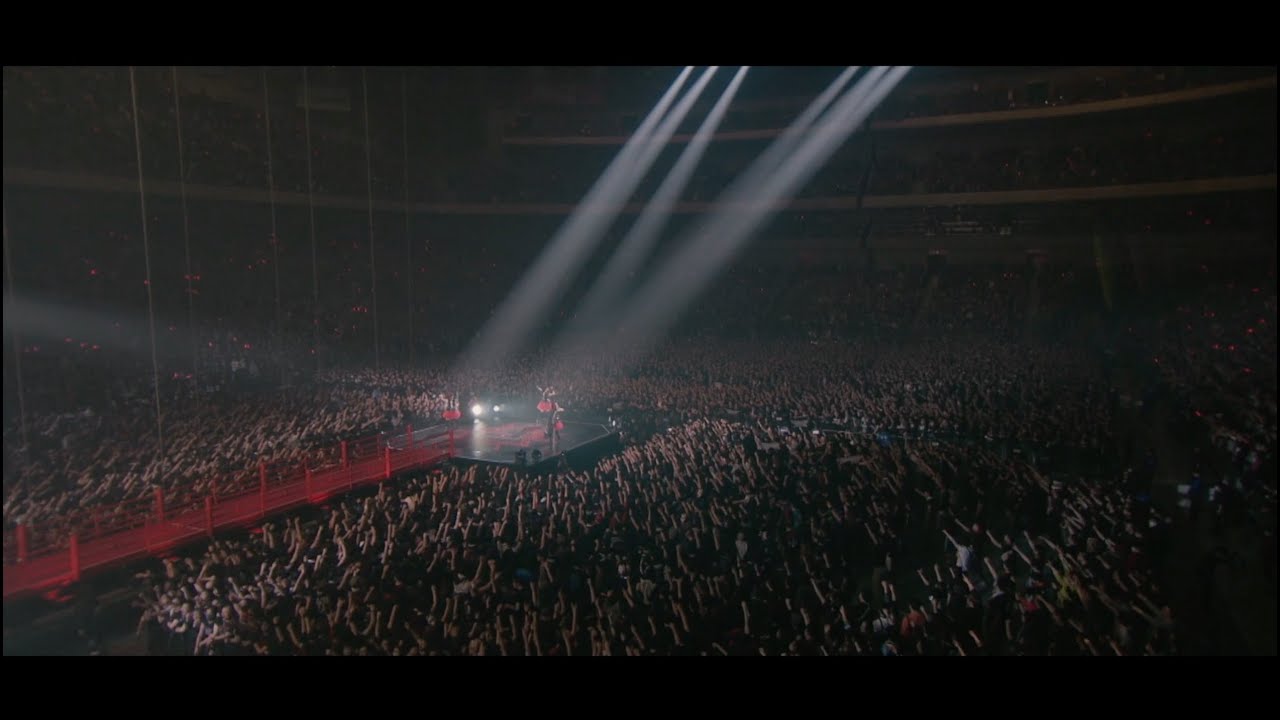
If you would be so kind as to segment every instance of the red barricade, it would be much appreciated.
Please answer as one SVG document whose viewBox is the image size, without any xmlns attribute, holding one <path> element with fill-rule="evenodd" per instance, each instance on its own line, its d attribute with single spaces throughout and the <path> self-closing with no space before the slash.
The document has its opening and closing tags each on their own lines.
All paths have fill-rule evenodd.
<svg viewBox="0 0 1280 720">
<path fill-rule="evenodd" d="M 195 484 L 200 490 L 150 496 L 116 504 L 80 511 L 55 523 L 18 527 L 4 533 L 4 598 L 41 591 L 78 580 L 83 575 L 172 549 L 223 530 L 260 521 L 267 516 L 311 502 L 318 503 L 363 484 L 381 481 L 396 474 L 437 464 L 453 455 L 448 438 L 406 444 L 403 450 L 387 449 L 387 437 L 381 434 L 347 442 L 309 454 L 302 462 L 261 462 L 255 467 Z"/>
</svg>

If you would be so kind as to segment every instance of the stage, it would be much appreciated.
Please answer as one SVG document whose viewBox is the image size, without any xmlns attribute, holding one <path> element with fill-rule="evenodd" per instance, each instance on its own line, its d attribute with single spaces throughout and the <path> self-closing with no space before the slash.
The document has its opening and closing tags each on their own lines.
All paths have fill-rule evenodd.
<svg viewBox="0 0 1280 720">
<path fill-rule="evenodd" d="M 460 422 L 454 432 L 454 462 L 496 464 L 519 467 L 523 464 L 517 459 L 517 452 L 524 451 L 527 462 L 523 466 L 544 470 L 555 466 L 563 454 L 570 465 L 577 466 L 581 463 L 594 464 L 595 459 L 619 450 L 617 435 L 603 425 L 584 422 L 566 421 L 555 447 L 545 434 L 545 418 L 539 420 L 499 419 L 481 419 L 469 424 Z M 541 459 L 535 463 L 534 451 L 541 453 Z"/>
</svg>

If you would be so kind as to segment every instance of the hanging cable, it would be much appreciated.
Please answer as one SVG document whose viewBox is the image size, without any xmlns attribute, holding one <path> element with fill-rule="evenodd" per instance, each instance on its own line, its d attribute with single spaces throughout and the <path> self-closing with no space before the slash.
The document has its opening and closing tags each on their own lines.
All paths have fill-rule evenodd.
<svg viewBox="0 0 1280 720">
<path fill-rule="evenodd" d="M 11 323 L 12 342 L 14 357 L 14 367 L 16 375 L 16 385 L 22 446 L 26 450 L 28 441 L 26 417 L 25 412 L 25 396 L 21 363 L 21 355 L 22 351 L 17 323 Z M 4 261 L 7 283 L 7 302 L 10 308 L 16 307 L 16 288 L 13 276 L 13 264 L 10 250 L 9 231 L 7 223 L 7 209 L 2 211 L 3 229 L 3 245 Z"/>
<path fill-rule="evenodd" d="M 147 296 L 149 329 L 157 430 L 158 455 L 162 460 L 164 456 L 164 440 L 162 422 L 155 331 L 154 306 L 149 245 L 149 227 L 146 202 L 140 130 L 140 123 L 137 99 L 137 90 L 134 66 L 129 66 L 129 73 L 135 142 L 143 241 L 144 245 L 145 284 Z"/>
<path fill-rule="evenodd" d="M 192 377 L 194 385 L 198 385 L 198 339 L 194 324 L 194 296 L 190 246 L 186 183 L 185 151 L 182 130 L 182 119 L 180 105 L 179 76 L 176 66 L 172 66 L 172 87 L 175 109 L 175 119 L 177 128 L 178 158 L 180 177 L 180 193 L 183 224 L 183 234 L 188 321 L 188 331 L 192 357 Z"/>
<path fill-rule="evenodd" d="M 407 70 L 402 70 L 401 80 L 402 100 L 402 121 L 403 133 L 402 146 L 404 155 L 403 160 L 403 201 L 406 247 L 407 255 L 406 276 L 408 300 L 408 323 L 409 363 L 412 368 L 415 364 L 414 312 L 412 237 L 411 233 L 409 199 L 409 170 L 407 100 Z"/>
<path fill-rule="evenodd" d="M 273 255 L 275 302 L 275 317 L 273 339 L 275 354 L 275 361 L 280 368 L 283 376 L 283 352 L 281 340 L 282 317 L 279 266 L 279 257 L 277 228 L 276 186 L 274 178 L 270 100 L 267 71 L 264 66 L 261 71 L 264 94 L 264 115 L 267 140 L 267 180 L 268 184 L 271 228 L 270 241 Z"/>
<path fill-rule="evenodd" d="M 373 333 L 373 345 L 375 365 L 375 369 L 380 369 L 380 361 L 378 327 L 376 260 L 374 233 L 374 218 L 373 195 L 371 167 L 371 149 L 369 125 L 367 68 L 362 68 L 363 103 L 368 205 L 368 222 L 369 236 Z"/>
<path fill-rule="evenodd" d="M 307 166 L 307 192 L 309 216 L 309 228 L 311 247 L 313 284 L 313 353 L 316 357 L 316 366 L 318 370 L 320 360 L 319 351 L 320 313 L 319 308 L 318 269 L 315 222 L 311 136 L 310 113 L 311 109 L 308 70 L 303 66 L 303 83 L 305 131 Z"/>
</svg>

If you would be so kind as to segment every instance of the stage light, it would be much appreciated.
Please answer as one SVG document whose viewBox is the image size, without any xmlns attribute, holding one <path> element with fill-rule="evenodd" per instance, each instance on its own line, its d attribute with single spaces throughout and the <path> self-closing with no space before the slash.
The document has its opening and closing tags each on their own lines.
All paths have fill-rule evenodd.
<svg viewBox="0 0 1280 720">
<path fill-rule="evenodd" d="M 741 67 L 697 130 L 695 135 L 623 239 L 619 243 L 614 254 L 581 304 L 582 311 L 571 320 L 569 333 L 580 332 L 587 338 L 590 332 L 613 307 L 615 299 L 630 285 L 628 280 L 645 261 L 683 193 L 744 78 L 748 68 Z"/>
<path fill-rule="evenodd" d="M 471 409 L 472 414 L 477 417 L 483 415 L 484 411 L 484 407 L 479 404 L 474 404 Z"/>
<path fill-rule="evenodd" d="M 689 240 L 680 244 L 663 265 L 651 272 L 649 283 L 634 292 L 628 308 L 615 321 L 615 327 L 626 329 L 630 343 L 649 342 L 663 332 L 758 231 L 770 215 L 802 188 L 908 72 L 909 68 L 880 66 L 869 71 L 828 108 L 821 108 L 829 99 L 825 93 L 799 120 L 808 121 L 815 115 L 804 140 L 795 144 L 785 132 L 715 200 L 719 208 L 685 233 Z M 819 109 L 823 112 L 821 119 L 815 119 Z M 843 74 L 836 85 L 848 79 Z"/>
<path fill-rule="evenodd" d="M 493 413 L 497 414 L 501 412 L 501 408 L 502 409 L 500 405 L 494 405 L 492 409 Z"/>
<path fill-rule="evenodd" d="M 521 345 L 528 337 L 527 327 L 538 323 L 554 302 L 562 296 L 601 241 L 685 117 L 718 68 L 709 66 L 677 104 L 676 99 L 694 68 L 688 65 L 680 74 L 555 234 L 533 264 L 495 311 L 465 355 L 464 365 L 473 365 L 484 362 L 496 363 Z"/>
</svg>

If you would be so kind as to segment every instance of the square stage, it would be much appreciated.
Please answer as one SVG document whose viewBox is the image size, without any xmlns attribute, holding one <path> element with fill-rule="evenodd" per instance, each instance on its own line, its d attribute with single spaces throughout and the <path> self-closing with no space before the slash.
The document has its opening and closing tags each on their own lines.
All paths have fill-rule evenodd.
<svg viewBox="0 0 1280 720">
<path fill-rule="evenodd" d="M 557 463 L 560 455 L 565 455 L 567 460 L 605 454 L 619 450 L 617 434 L 603 425 L 581 422 L 565 422 L 558 442 L 554 443 L 545 436 L 545 421 L 480 419 L 470 425 L 462 424 L 454 432 L 454 461 L 519 466 L 516 453 L 523 450 L 528 458 L 526 467 L 544 469 Z M 532 457 L 534 450 L 541 451 L 542 460 L 535 464 Z"/>
</svg>

